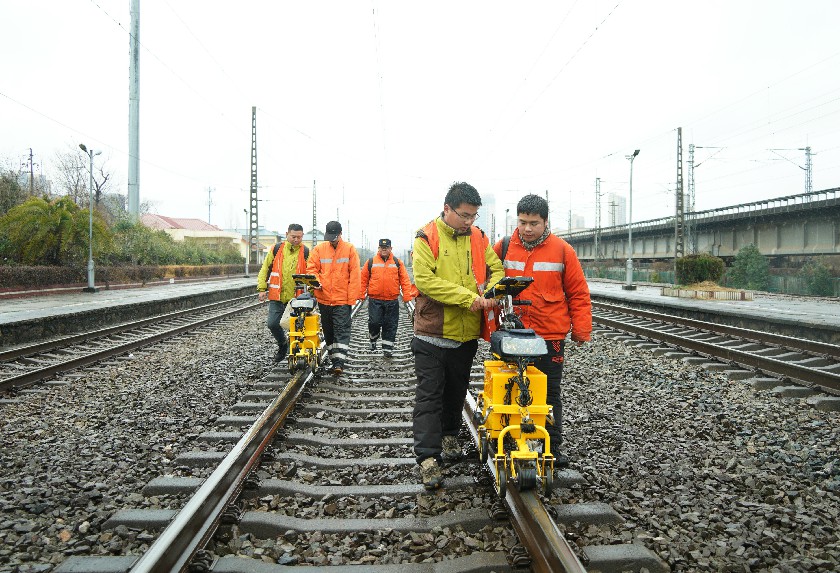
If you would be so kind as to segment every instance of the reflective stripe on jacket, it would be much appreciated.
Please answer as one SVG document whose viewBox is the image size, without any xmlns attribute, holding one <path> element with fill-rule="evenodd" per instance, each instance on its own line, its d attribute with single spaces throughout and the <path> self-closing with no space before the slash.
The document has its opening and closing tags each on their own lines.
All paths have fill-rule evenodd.
<svg viewBox="0 0 840 573">
<path fill-rule="evenodd" d="M 335 249 L 329 241 L 319 243 L 311 252 L 307 265 L 307 273 L 315 275 L 321 284 L 321 288 L 312 290 L 319 303 L 330 306 L 345 305 L 353 305 L 359 299 L 360 291 L 360 264 L 358 254 L 355 248 L 352 244 L 340 239 Z"/>
<path fill-rule="evenodd" d="M 295 252 L 291 244 L 285 240 L 278 249 L 276 258 L 273 254 L 274 250 L 270 250 L 266 260 L 272 259 L 269 263 L 271 271 L 267 281 L 268 296 L 269 300 L 276 300 L 286 303 L 294 297 L 295 289 L 294 282 L 291 277 L 292 274 L 302 274 L 306 272 L 305 249 L 303 245 L 298 245 Z M 284 258 L 288 255 L 293 256 L 297 255 L 296 261 Z M 287 264 L 283 265 L 285 259 Z M 284 277 L 288 279 L 284 282 Z"/>
<path fill-rule="evenodd" d="M 590 339 L 592 324 L 590 294 L 583 271 L 575 251 L 565 240 L 552 234 L 541 244 L 529 251 L 523 245 L 517 228 L 512 236 L 503 263 L 506 276 L 531 276 L 535 281 L 516 298 L 532 301 L 531 306 L 519 306 L 524 327 L 534 329 L 537 334 L 548 340 L 564 339 L 571 329 L 573 341 L 585 341 Z M 493 245 L 495 252 L 501 256 L 502 240 Z"/>
<path fill-rule="evenodd" d="M 472 226 L 470 235 L 456 236 L 454 230 L 438 217 L 417 232 L 413 247 L 413 265 L 415 284 L 419 293 L 416 302 L 414 321 L 415 334 L 445 338 L 461 342 L 479 338 L 482 313 L 469 310 L 474 301 L 488 286 L 493 286 L 505 275 L 498 257 L 489 244 L 489 240 L 478 227 Z"/>
<path fill-rule="evenodd" d="M 387 261 L 383 261 L 380 255 L 376 254 L 370 261 L 370 273 L 368 269 L 368 260 L 361 268 L 361 297 L 366 291 L 370 298 L 381 300 L 395 300 L 399 295 L 402 288 L 403 300 L 407 302 L 412 299 L 412 285 L 403 260 L 398 266 L 392 254 Z"/>
</svg>

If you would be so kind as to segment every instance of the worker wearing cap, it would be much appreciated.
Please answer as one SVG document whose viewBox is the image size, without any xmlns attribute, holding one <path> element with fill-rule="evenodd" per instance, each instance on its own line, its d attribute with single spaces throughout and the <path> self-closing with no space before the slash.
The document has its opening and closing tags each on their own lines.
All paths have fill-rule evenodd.
<svg viewBox="0 0 840 573">
<path fill-rule="evenodd" d="M 366 261 L 361 270 L 361 296 L 367 293 L 369 317 L 368 321 L 371 351 L 376 351 L 381 332 L 383 356 L 387 358 L 392 357 L 398 324 L 399 316 L 398 298 L 401 290 L 404 303 L 411 300 L 413 289 L 404 263 L 392 255 L 392 247 L 390 239 L 384 238 L 379 240 L 377 254 Z"/>
<path fill-rule="evenodd" d="M 324 241 L 316 246 L 310 254 L 307 264 L 307 273 L 315 275 L 321 286 L 313 291 L 318 303 L 325 340 L 328 349 L 334 375 L 343 373 L 350 342 L 351 326 L 351 308 L 360 297 L 360 266 L 358 253 L 352 244 L 342 239 L 342 225 L 336 221 L 330 221 L 326 226 Z"/>
</svg>

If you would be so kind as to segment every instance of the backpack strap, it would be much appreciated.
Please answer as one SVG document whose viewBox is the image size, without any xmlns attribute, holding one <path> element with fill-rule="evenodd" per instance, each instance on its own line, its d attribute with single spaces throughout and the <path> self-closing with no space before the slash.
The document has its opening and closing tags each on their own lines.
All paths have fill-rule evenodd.
<svg viewBox="0 0 840 573">
<path fill-rule="evenodd" d="M 280 243 L 276 243 L 273 248 L 273 256 L 276 257 L 279 250 L 283 243 L 281 241 Z"/>
<path fill-rule="evenodd" d="M 367 261 L 367 269 L 369 274 L 371 273 L 372 269 L 372 258 L 369 258 Z"/>
<path fill-rule="evenodd" d="M 511 236 L 506 236 L 502 239 L 501 250 L 501 256 L 500 258 L 503 262 L 505 258 L 508 251 L 511 238 Z"/>
</svg>

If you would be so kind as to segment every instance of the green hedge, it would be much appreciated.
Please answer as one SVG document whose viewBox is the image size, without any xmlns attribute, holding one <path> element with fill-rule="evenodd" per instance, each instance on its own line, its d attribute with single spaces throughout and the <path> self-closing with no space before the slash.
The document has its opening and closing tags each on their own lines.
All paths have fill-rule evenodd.
<svg viewBox="0 0 840 573">
<path fill-rule="evenodd" d="M 685 285 L 700 283 L 706 281 L 718 282 L 723 275 L 725 267 L 725 262 L 721 259 L 708 254 L 700 254 L 696 255 L 690 255 L 676 259 L 676 279 L 678 284 Z"/>
</svg>

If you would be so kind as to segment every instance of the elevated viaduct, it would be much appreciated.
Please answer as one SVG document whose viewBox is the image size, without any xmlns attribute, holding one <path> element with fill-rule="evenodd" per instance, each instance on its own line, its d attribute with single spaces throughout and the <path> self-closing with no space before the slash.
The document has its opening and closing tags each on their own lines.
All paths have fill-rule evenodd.
<svg viewBox="0 0 840 573">
<path fill-rule="evenodd" d="M 685 214 L 685 254 L 698 253 L 710 253 L 726 260 L 735 257 L 741 248 L 750 244 L 755 244 L 763 255 L 780 259 L 832 255 L 840 255 L 840 187 L 826 190 L 777 198 Z M 634 260 L 651 262 L 673 260 L 676 237 L 675 216 L 632 223 L 632 256 Z M 576 232 L 563 236 L 574 248 L 582 261 L 627 259 L 629 253 L 628 236 L 628 224 Z"/>
</svg>

